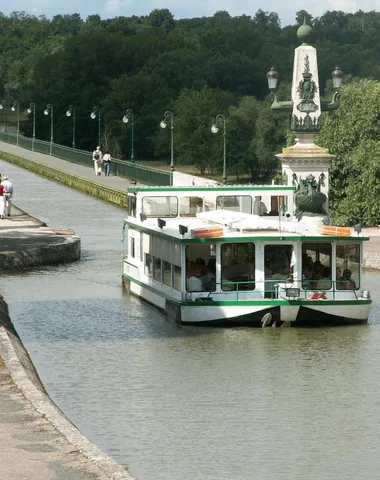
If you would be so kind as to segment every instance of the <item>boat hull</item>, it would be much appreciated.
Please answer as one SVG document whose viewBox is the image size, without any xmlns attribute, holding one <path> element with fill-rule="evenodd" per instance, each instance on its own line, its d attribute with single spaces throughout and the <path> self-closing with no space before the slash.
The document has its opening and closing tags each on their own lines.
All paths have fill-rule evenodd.
<svg viewBox="0 0 380 480">
<path fill-rule="evenodd" d="M 272 300 L 228 301 L 224 302 L 205 300 L 180 302 L 169 298 L 165 298 L 161 293 L 136 282 L 129 278 L 124 276 L 123 281 L 124 286 L 133 294 L 137 296 L 163 313 L 169 318 L 179 324 L 210 326 L 243 326 L 262 327 L 265 319 L 267 325 L 303 327 L 328 326 L 358 324 L 367 323 L 372 301 L 359 299 L 350 301 L 344 300 Z"/>
</svg>

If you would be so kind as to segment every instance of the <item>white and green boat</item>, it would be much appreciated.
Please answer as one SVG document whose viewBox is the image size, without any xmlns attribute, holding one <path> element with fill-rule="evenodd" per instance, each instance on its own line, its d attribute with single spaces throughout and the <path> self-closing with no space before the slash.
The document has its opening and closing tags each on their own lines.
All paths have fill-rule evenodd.
<svg viewBox="0 0 380 480">
<path fill-rule="evenodd" d="M 370 239 L 353 229 L 324 225 L 321 217 L 302 217 L 294 214 L 295 186 L 222 186 L 204 187 L 132 187 L 128 189 L 128 217 L 124 220 L 123 284 L 130 292 L 156 308 L 176 322 L 183 324 L 234 326 L 241 325 L 260 326 L 310 326 L 366 323 L 368 319 L 371 305 L 370 292 L 364 289 L 362 270 L 363 242 Z"/>
</svg>

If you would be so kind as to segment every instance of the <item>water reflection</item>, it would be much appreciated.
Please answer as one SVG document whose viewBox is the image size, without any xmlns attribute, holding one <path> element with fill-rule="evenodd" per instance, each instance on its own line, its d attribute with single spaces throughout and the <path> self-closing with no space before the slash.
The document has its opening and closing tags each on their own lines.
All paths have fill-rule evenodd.
<svg viewBox="0 0 380 480">
<path fill-rule="evenodd" d="M 365 280 L 375 300 L 369 325 L 324 329 L 210 329 L 177 326 L 121 289 L 120 245 L 123 210 L 96 200 L 8 165 L 6 171 L 18 185 L 16 204 L 53 225 L 73 228 L 82 237 L 83 253 L 81 262 L 57 267 L 47 267 L 19 274 L 13 273 L 2 276 L 1 287 L 10 306 L 12 318 L 51 396 L 83 433 L 122 464 L 128 464 L 132 473 L 142 480 L 185 480 L 190 479 L 233 480 L 325 480 L 376 479 L 380 467 L 379 426 L 380 349 L 379 272 L 366 272 Z M 38 203 L 32 196 L 37 189 L 41 193 Z"/>
</svg>

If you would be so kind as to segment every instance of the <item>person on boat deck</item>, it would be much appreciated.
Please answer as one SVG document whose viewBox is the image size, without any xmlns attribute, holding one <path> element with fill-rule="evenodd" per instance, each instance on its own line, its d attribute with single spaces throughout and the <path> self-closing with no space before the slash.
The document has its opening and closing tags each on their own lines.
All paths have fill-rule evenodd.
<svg viewBox="0 0 380 480">
<path fill-rule="evenodd" d="M 264 202 L 261 201 L 261 197 L 259 196 L 255 196 L 255 199 L 253 203 L 253 214 L 256 215 L 262 216 L 267 214 L 268 210 Z"/>
<path fill-rule="evenodd" d="M 203 290 L 202 281 L 200 277 L 201 270 L 199 266 L 195 262 L 191 261 L 187 263 L 186 276 L 186 288 L 188 292 L 198 292 Z"/>
</svg>

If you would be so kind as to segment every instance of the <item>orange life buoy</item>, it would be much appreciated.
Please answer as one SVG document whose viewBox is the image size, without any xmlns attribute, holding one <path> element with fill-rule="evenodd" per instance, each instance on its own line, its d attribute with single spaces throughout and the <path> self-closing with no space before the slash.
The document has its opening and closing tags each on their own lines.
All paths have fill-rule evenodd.
<svg viewBox="0 0 380 480">
<path fill-rule="evenodd" d="M 351 232 L 349 227 L 328 226 L 323 226 L 319 228 L 319 232 L 323 235 L 341 236 L 345 237 L 350 236 Z"/>
<path fill-rule="evenodd" d="M 213 227 L 208 227 L 195 229 L 192 231 L 194 239 L 195 238 L 212 238 L 219 237 L 223 235 L 223 228 L 219 226 L 215 226 Z"/>
</svg>

